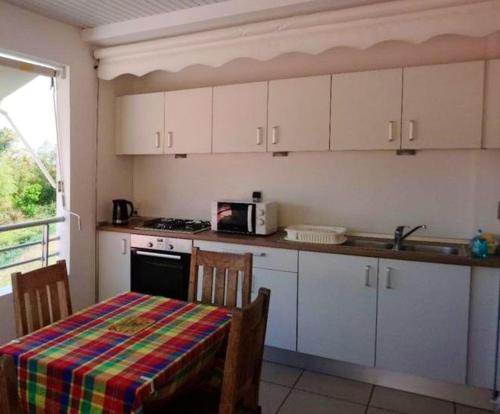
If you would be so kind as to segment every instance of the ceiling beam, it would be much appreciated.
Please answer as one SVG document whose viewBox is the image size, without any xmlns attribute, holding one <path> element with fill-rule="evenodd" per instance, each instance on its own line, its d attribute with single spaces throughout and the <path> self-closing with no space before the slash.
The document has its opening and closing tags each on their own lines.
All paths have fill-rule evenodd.
<svg viewBox="0 0 500 414">
<path fill-rule="evenodd" d="M 394 0 L 230 0 L 224 2 L 201 6 L 115 23 L 82 30 L 82 36 L 83 40 L 99 46 L 111 46 L 161 38 L 214 29 L 239 25 L 247 23 L 321 11 L 339 9 L 389 1 Z"/>
</svg>

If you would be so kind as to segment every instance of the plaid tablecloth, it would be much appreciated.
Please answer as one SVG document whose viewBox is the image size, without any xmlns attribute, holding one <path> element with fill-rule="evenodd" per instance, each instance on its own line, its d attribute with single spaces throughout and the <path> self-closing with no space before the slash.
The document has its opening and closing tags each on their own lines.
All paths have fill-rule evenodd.
<svg viewBox="0 0 500 414">
<path fill-rule="evenodd" d="M 8 354 L 14 357 L 18 372 L 20 397 L 25 411 L 31 413 L 142 413 L 144 400 L 156 389 L 164 388 L 172 395 L 181 387 L 196 379 L 200 371 L 207 367 L 220 347 L 228 331 L 230 317 L 225 309 L 134 293 L 125 293 L 89 308 L 55 324 L 1 347 L 0 354 Z M 127 317 L 141 317 L 154 321 L 151 325 L 132 335 L 113 332 L 109 328 Z"/>
</svg>

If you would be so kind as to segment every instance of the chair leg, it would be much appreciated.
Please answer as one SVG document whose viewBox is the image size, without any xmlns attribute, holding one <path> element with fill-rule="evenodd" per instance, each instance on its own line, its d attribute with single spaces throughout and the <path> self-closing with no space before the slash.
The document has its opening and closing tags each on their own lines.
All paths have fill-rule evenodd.
<svg viewBox="0 0 500 414">
<path fill-rule="evenodd" d="M 248 392 L 244 397 L 242 403 L 243 408 L 248 411 L 255 414 L 261 414 L 261 408 L 259 405 L 259 384 L 254 384 Z"/>
</svg>

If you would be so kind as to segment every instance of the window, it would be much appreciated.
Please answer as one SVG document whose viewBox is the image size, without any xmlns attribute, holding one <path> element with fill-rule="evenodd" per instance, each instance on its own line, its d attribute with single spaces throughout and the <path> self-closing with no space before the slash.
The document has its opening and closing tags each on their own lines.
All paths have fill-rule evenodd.
<svg viewBox="0 0 500 414">
<path fill-rule="evenodd" d="M 57 258 L 57 209 L 56 205 L 57 161 L 57 143 L 56 118 L 54 101 L 53 78 L 36 72 L 19 70 L 11 67 L 0 65 L 0 293 L 10 292 L 10 274 L 19 271 L 24 272 L 54 262 Z M 26 222 L 38 223 L 31 226 Z"/>
</svg>

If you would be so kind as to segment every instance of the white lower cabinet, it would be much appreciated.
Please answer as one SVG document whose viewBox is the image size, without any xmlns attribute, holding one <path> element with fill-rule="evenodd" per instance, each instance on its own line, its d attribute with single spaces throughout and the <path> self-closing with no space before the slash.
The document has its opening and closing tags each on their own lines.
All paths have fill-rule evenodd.
<svg viewBox="0 0 500 414">
<path fill-rule="evenodd" d="M 500 269 L 494 268 L 475 267 L 472 272 L 471 291 L 470 318 L 468 362 L 467 385 L 492 389 L 494 384 L 495 370 L 495 360 L 497 333 L 499 295 L 500 291 Z"/>
<path fill-rule="evenodd" d="M 98 243 L 99 255 L 99 301 L 102 301 L 118 294 L 130 291 L 130 275 L 131 271 L 130 254 L 130 234 L 118 232 L 99 231 Z"/>
<path fill-rule="evenodd" d="M 377 299 L 377 273 L 378 259 L 321 253 L 307 252 L 299 252 L 298 332 L 298 352 L 374 367 L 375 361 L 376 313 Z"/>
<path fill-rule="evenodd" d="M 415 375 L 446 382 L 466 384 L 469 307 L 471 268 L 463 266 L 380 259 L 379 266 L 379 293 L 377 323 L 376 367 Z"/>
<path fill-rule="evenodd" d="M 273 270 L 254 268 L 253 271 L 252 294 L 252 301 L 257 297 L 259 288 L 264 287 L 271 290 L 271 296 L 266 338 L 265 345 L 295 351 L 296 351 L 296 338 L 297 304 L 296 300 L 297 296 L 297 273 L 279 271 Z"/>
<path fill-rule="evenodd" d="M 295 351 L 297 334 L 296 328 L 297 320 L 297 258 L 298 252 L 294 250 L 282 249 L 203 241 L 194 241 L 194 246 L 203 250 L 236 253 L 244 253 L 249 252 L 253 254 L 253 265 L 252 300 L 256 298 L 260 287 L 271 289 L 271 297 L 265 345 Z M 198 295 L 201 296 L 201 284 L 198 288 Z M 237 306 L 242 306 L 239 299 Z M 238 300 L 242 294 L 238 292 Z M 241 279 L 238 285 L 241 289 L 241 284 Z"/>
</svg>

